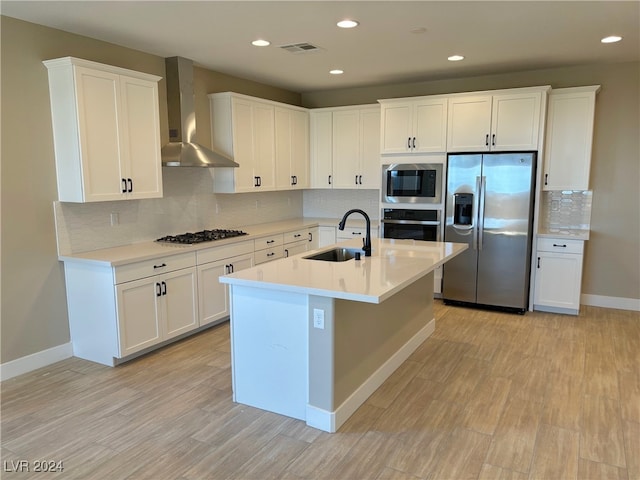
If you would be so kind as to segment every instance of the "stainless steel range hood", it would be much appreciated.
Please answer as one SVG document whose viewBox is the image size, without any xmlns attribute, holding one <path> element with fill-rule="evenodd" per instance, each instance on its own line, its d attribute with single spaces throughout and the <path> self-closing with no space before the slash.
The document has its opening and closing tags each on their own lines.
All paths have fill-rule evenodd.
<svg viewBox="0 0 640 480">
<path fill-rule="evenodd" d="M 196 125 L 193 80 L 193 61 L 182 57 L 171 57 L 165 59 L 170 143 L 162 147 L 161 153 L 163 166 L 180 167 L 238 167 L 239 165 L 231 159 L 196 143 Z"/>
</svg>

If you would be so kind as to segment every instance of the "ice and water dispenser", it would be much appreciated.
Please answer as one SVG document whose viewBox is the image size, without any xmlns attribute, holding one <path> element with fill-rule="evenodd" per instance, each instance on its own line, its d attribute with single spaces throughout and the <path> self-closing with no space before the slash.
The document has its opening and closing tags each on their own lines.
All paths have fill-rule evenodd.
<svg viewBox="0 0 640 480">
<path fill-rule="evenodd" d="M 454 216 L 453 221 L 454 225 L 465 226 L 472 225 L 473 203 L 473 193 L 454 193 Z"/>
</svg>

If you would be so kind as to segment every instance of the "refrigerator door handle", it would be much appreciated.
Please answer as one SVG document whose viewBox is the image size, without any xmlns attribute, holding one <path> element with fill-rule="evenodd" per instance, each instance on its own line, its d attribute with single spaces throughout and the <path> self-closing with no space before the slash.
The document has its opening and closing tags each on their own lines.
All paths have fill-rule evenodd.
<svg viewBox="0 0 640 480">
<path fill-rule="evenodd" d="M 486 176 L 481 176 L 483 177 L 479 177 L 479 197 L 478 220 L 478 250 L 482 250 L 483 246 L 484 222 L 485 199 L 486 183 Z"/>
</svg>

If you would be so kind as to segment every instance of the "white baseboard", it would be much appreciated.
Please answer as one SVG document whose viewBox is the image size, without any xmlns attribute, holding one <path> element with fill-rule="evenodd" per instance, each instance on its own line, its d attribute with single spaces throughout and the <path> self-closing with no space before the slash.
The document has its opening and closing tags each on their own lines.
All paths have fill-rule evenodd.
<svg viewBox="0 0 640 480">
<path fill-rule="evenodd" d="M 347 420 L 384 382 L 424 341 L 432 335 L 435 330 L 435 319 L 432 320 L 420 330 L 410 339 L 393 355 L 384 363 L 333 412 L 320 409 L 307 404 L 306 415 L 306 423 L 310 426 L 334 434 Z"/>
<path fill-rule="evenodd" d="M 634 311 L 640 311 L 640 299 L 596 295 L 586 294 L 581 294 L 581 304 L 585 305 L 609 308 Z"/>
<path fill-rule="evenodd" d="M 4 381 L 19 375 L 44 367 L 73 356 L 72 343 L 64 344 L 4 363 L 0 365 L 0 381 Z"/>
</svg>

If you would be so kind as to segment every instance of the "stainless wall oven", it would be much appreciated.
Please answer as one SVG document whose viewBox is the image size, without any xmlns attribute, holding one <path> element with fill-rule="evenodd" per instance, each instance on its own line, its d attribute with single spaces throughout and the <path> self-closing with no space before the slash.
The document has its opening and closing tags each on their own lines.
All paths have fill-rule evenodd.
<svg viewBox="0 0 640 480">
<path fill-rule="evenodd" d="M 439 204 L 442 200 L 442 184 L 443 164 L 418 163 L 408 164 L 403 163 L 387 164 L 382 166 L 382 202 L 396 204 Z"/>
<path fill-rule="evenodd" d="M 420 240 L 425 241 L 439 241 L 441 237 L 440 214 L 440 210 L 395 209 L 384 208 L 382 212 L 383 216 L 382 222 L 382 234 L 383 238 Z"/>
</svg>

